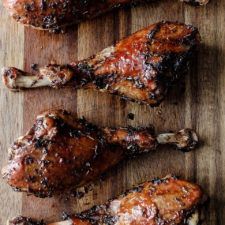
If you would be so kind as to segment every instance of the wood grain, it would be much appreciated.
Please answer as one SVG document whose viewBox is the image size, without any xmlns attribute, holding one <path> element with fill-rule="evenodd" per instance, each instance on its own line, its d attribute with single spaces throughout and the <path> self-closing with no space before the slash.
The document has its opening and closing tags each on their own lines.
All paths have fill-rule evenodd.
<svg viewBox="0 0 225 225">
<path fill-rule="evenodd" d="M 12 141 L 13 141 L 15 137 L 21 134 L 23 126 L 23 93 L 16 94 L 8 92 L 2 84 L 0 84 L 0 149 L 0 164 L 1 166 L 6 163 L 8 157 L 7 154 L 7 148 Z M 2 6 L 0 6 L 0 13 L 1 17 L 0 22 L 1 29 L 0 30 L 0 67 L 7 64 L 17 66 L 20 68 L 23 68 L 24 59 L 23 55 L 24 45 L 24 28 L 16 24 L 11 20 L 9 20 L 8 16 Z M 22 194 L 18 194 L 11 190 L 5 182 L 0 177 L 0 224 L 5 224 L 6 220 L 10 217 L 14 216 L 21 213 L 22 205 Z"/>
<path fill-rule="evenodd" d="M 42 89 L 13 94 L 0 87 L 1 108 L 0 115 L 0 126 L 4 128 L 0 131 L 1 163 L 6 163 L 7 153 L 7 147 L 12 140 L 30 128 L 35 117 L 39 112 L 51 108 L 65 108 L 75 113 L 79 116 L 84 116 L 93 123 L 104 126 L 146 126 L 153 124 L 157 131 L 174 130 L 189 127 L 196 129 L 203 143 L 198 150 L 186 154 L 167 148 L 161 148 L 156 152 L 123 162 L 112 171 L 109 171 L 105 179 L 97 183 L 89 193 L 80 199 L 62 197 L 47 199 L 38 199 L 34 197 L 14 193 L 4 182 L 0 182 L 0 201 L 2 205 L 0 212 L 0 224 L 4 224 L 7 218 L 21 213 L 26 216 L 44 219 L 48 221 L 59 220 L 63 211 L 70 213 L 81 211 L 115 196 L 136 184 L 155 177 L 160 177 L 172 173 L 199 183 L 204 189 L 211 199 L 206 211 L 206 224 L 213 225 L 225 225 L 225 142 L 224 138 L 225 128 L 225 56 L 225 4 L 224 0 L 214 0 L 206 7 L 193 7 L 170 0 L 129 9 L 118 10 L 91 21 L 86 22 L 74 27 L 69 33 L 55 35 L 45 32 L 37 31 L 17 25 L 6 16 L 1 6 L 2 17 L 0 21 L 2 29 L 0 31 L 0 65 L 11 65 L 24 68 L 31 72 L 30 64 L 35 63 L 42 65 L 52 62 L 65 63 L 87 57 L 126 36 L 152 23 L 162 20 L 179 21 L 192 24 L 198 27 L 202 36 L 202 44 L 198 55 L 189 74 L 179 87 L 174 88 L 164 103 L 158 108 L 151 108 L 123 101 L 117 97 L 95 91 L 66 89 L 56 90 Z M 127 118 L 128 113 L 135 113 L 134 121 Z"/>
</svg>

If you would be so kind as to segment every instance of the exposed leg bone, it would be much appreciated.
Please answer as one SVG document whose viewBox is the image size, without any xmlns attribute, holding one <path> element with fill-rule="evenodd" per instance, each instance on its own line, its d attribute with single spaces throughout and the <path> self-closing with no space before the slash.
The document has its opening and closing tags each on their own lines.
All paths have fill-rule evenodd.
<svg viewBox="0 0 225 225">
<path fill-rule="evenodd" d="M 159 144 L 170 144 L 175 145 L 178 149 L 182 150 L 187 151 L 194 149 L 198 143 L 198 139 L 197 135 L 193 130 L 189 129 L 184 129 L 176 133 L 164 133 L 157 136 L 157 140 Z"/>
<path fill-rule="evenodd" d="M 13 67 L 4 67 L 2 70 L 2 78 L 3 82 L 9 89 L 14 90 L 33 88 L 50 86 L 51 87 L 62 86 L 66 83 L 71 79 L 72 79 L 73 74 L 72 70 L 65 66 L 61 66 L 49 65 L 51 66 L 40 68 L 40 69 L 38 74 L 34 74 L 28 73 Z"/>
</svg>

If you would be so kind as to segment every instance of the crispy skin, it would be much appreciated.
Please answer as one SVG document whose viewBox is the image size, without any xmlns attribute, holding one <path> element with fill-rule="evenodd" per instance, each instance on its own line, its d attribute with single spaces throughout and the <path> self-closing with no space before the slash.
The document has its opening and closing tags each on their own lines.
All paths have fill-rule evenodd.
<svg viewBox="0 0 225 225">
<path fill-rule="evenodd" d="M 151 2 L 154 0 L 104 0 L 106 1 L 98 0 L 93 1 L 91 0 L 82 1 L 74 0 L 65 0 L 67 1 L 55 0 L 3 0 L 3 4 L 8 10 L 10 14 L 14 19 L 23 24 L 32 26 L 36 28 L 43 29 L 58 29 L 59 27 L 66 26 L 72 24 L 76 24 L 84 20 L 93 18 L 97 16 L 113 9 L 114 8 L 136 3 Z M 183 0 L 186 2 L 197 5 L 201 5 L 206 4 L 209 0 Z"/>
<path fill-rule="evenodd" d="M 168 88 L 176 81 L 177 81 L 187 72 L 190 61 L 200 41 L 200 36 L 198 30 L 193 26 L 172 22 L 159 22 L 137 32 L 129 37 L 122 40 L 116 45 L 107 48 L 89 59 L 65 65 L 50 65 L 40 69 L 40 74 L 32 75 L 15 68 L 3 68 L 2 73 L 3 81 L 7 87 L 13 90 L 21 88 L 33 88 L 43 86 L 60 87 L 69 85 L 78 88 L 82 87 L 96 89 L 118 95 L 129 100 L 147 104 L 153 106 L 157 105 L 163 100 L 167 93 Z"/>
<path fill-rule="evenodd" d="M 7 225 L 47 225 L 42 221 L 37 221 L 30 218 L 19 216 L 15 218 L 9 221 L 8 221 Z"/>
<path fill-rule="evenodd" d="M 202 5 L 206 5 L 209 1 L 210 0 L 180 0 L 183 1 L 186 3 L 196 6 Z"/>
<path fill-rule="evenodd" d="M 152 128 L 119 128 L 115 129 L 111 128 L 99 128 L 86 122 L 84 119 L 78 119 L 72 116 L 66 111 L 61 110 L 57 111 L 49 111 L 38 116 L 35 123 L 29 132 L 24 136 L 17 139 L 9 150 L 10 155 L 8 164 L 2 171 L 4 177 L 13 188 L 22 191 L 28 192 L 40 197 L 46 197 L 54 194 L 58 194 L 66 189 L 70 189 L 81 186 L 98 178 L 104 172 L 115 165 L 127 156 L 134 156 L 138 154 L 155 150 L 158 144 L 174 144 L 181 148 L 186 148 L 193 149 L 196 145 L 198 139 L 193 135 L 193 131 L 187 129 L 172 135 L 175 139 L 171 137 L 171 133 L 155 136 Z"/>
<path fill-rule="evenodd" d="M 116 199 L 109 201 L 105 205 L 96 206 L 91 209 L 76 215 L 69 220 L 64 222 L 53 223 L 48 225 L 114 225 L 180 225 L 197 225 L 198 221 L 195 223 L 190 223 L 192 215 L 200 210 L 203 199 L 203 195 L 201 189 L 198 185 L 190 183 L 186 181 L 178 179 L 174 177 L 169 176 L 163 179 L 156 179 L 150 182 L 147 182 L 127 192 Z M 30 223 L 26 223 L 27 218 L 20 218 L 20 221 L 26 221 L 23 223 L 17 223 L 15 218 L 9 225 L 37 225 L 37 222 L 30 220 Z"/>
</svg>

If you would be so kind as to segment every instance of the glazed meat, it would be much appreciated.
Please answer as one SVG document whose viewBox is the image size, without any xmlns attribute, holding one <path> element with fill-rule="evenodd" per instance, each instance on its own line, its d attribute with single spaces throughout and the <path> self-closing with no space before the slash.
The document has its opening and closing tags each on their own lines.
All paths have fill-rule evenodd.
<svg viewBox="0 0 225 225">
<path fill-rule="evenodd" d="M 23 24 L 32 26 L 39 29 L 57 29 L 61 27 L 73 24 L 77 24 L 82 21 L 88 19 L 94 18 L 103 13 L 111 10 L 114 8 L 136 3 L 151 2 L 154 0 L 104 0 L 106 1 L 98 0 L 93 1 L 91 0 L 82 1 L 74 0 L 68 0 L 66 1 L 56 0 L 3 0 L 3 4 L 8 10 L 11 16 L 17 21 Z M 184 1 L 192 4 L 199 5 L 206 4 L 209 0 L 184 0 Z"/>
<path fill-rule="evenodd" d="M 91 209 L 76 215 L 65 221 L 48 224 L 51 225 L 129 225 L 198 225 L 200 218 L 200 211 L 202 204 L 204 201 L 203 195 L 201 189 L 198 185 L 190 183 L 186 181 L 178 179 L 174 177 L 169 176 L 163 179 L 156 179 L 150 182 L 146 182 L 139 186 L 127 192 L 116 199 L 110 201 L 103 205 L 96 206 Z M 19 217 L 9 222 L 9 225 L 38 225 L 45 224 L 23 217 Z"/>
<path fill-rule="evenodd" d="M 210 1 L 208 0 L 180 0 L 183 1 L 192 5 L 198 6 L 201 5 L 205 5 Z"/>
<path fill-rule="evenodd" d="M 22 88 L 34 88 L 44 86 L 58 87 L 67 86 L 90 88 L 108 92 L 139 103 L 144 103 L 153 106 L 158 105 L 164 98 L 167 93 L 168 88 L 176 81 L 177 81 L 187 72 L 190 61 L 200 41 L 200 36 L 198 30 L 192 26 L 173 22 L 159 22 L 137 32 L 129 37 L 122 40 L 114 46 L 109 47 L 88 59 L 65 65 L 51 65 L 41 68 L 38 74 L 30 74 L 12 67 L 3 68 L 2 73 L 3 81 L 8 88 L 15 90 Z"/>
<path fill-rule="evenodd" d="M 49 111 L 38 116 L 35 123 L 29 132 L 24 136 L 17 139 L 9 150 L 10 155 L 8 165 L 2 170 L 3 176 L 14 189 L 21 191 L 28 192 L 40 197 L 46 197 L 54 194 L 58 194 L 64 190 L 82 186 L 98 178 L 104 172 L 126 157 L 133 156 L 146 152 L 154 151 L 159 144 L 171 144 L 182 150 L 190 150 L 194 148 L 199 140 L 195 132 L 189 129 L 185 129 L 175 133 L 164 133 L 156 136 L 151 128 L 119 128 L 115 129 L 111 128 L 99 128 L 86 122 L 84 119 L 77 119 L 64 110 L 57 111 Z"/>
</svg>

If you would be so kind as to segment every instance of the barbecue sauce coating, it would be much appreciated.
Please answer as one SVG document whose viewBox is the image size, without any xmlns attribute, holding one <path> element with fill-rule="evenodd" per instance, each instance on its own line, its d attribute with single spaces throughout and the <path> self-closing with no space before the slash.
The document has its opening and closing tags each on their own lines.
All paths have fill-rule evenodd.
<svg viewBox="0 0 225 225">
<path fill-rule="evenodd" d="M 198 31 L 195 27 L 175 22 L 159 22 L 141 30 L 122 40 L 115 45 L 107 48 L 95 55 L 85 60 L 72 63 L 68 65 L 51 65 L 41 68 L 38 75 L 31 75 L 15 68 L 4 68 L 3 73 L 3 81 L 7 87 L 11 89 L 32 88 L 43 86 L 50 86 L 56 88 L 67 86 L 72 86 L 76 88 L 89 88 L 107 92 L 138 103 L 147 104 L 151 106 L 157 106 L 165 97 L 169 88 L 177 81 L 181 80 L 188 70 L 190 62 L 200 41 L 200 36 Z M 33 77 L 30 81 L 28 81 L 29 77 Z"/>
<path fill-rule="evenodd" d="M 63 0 L 65 1 L 57 0 L 4 0 L 4 6 L 8 9 L 11 16 L 19 22 L 26 25 L 30 25 L 36 28 L 43 29 L 57 29 L 60 27 L 69 25 L 73 24 L 77 24 L 84 20 L 93 18 L 99 15 L 118 7 L 134 2 L 146 2 L 139 0 L 140 1 L 120 0 L 83 0 Z"/>
<path fill-rule="evenodd" d="M 170 176 L 163 179 L 156 179 L 151 182 L 147 182 L 127 192 L 118 198 L 100 206 L 97 206 L 87 211 L 77 215 L 78 218 L 83 219 L 83 221 L 88 221 L 87 224 L 111 224 L 122 225 L 127 224 L 134 225 L 132 224 L 142 225 L 181 224 L 187 224 L 187 218 L 197 209 L 202 199 L 202 192 L 199 186 Z M 73 220 L 76 221 L 77 217 Z M 75 221 L 73 224 L 77 224 Z"/>
<path fill-rule="evenodd" d="M 104 172 L 116 164 L 127 156 L 133 156 L 148 151 L 155 150 L 157 145 L 157 141 L 153 133 L 152 129 L 144 128 L 137 129 L 131 128 L 120 128 L 116 129 L 106 128 L 100 129 L 93 125 L 88 123 L 83 119 L 77 119 L 73 117 L 66 111 L 50 111 L 37 117 L 35 124 L 29 132 L 24 136 L 20 138 L 14 143 L 10 149 L 9 163 L 3 170 L 3 175 L 7 180 L 9 184 L 17 190 L 24 191 L 35 194 L 36 196 L 43 197 L 51 196 L 53 194 L 58 194 L 64 190 L 81 186 L 96 179 Z"/>
<path fill-rule="evenodd" d="M 48 225 L 191 225 L 197 225 L 198 221 L 191 223 L 190 222 L 192 215 L 200 210 L 203 199 L 203 195 L 201 189 L 198 185 L 190 183 L 186 181 L 178 179 L 174 177 L 169 176 L 163 179 L 156 179 L 150 182 L 146 182 L 120 196 L 116 199 L 108 201 L 106 204 L 96 206 L 89 210 L 83 212 L 72 217 L 66 222 L 52 223 Z M 28 225 L 37 225 L 35 221 Z M 9 225 L 20 225 L 22 224 L 12 223 Z M 27 225 L 26 223 L 21 225 Z"/>
<path fill-rule="evenodd" d="M 29 25 L 39 29 L 57 29 L 61 27 L 73 24 L 77 24 L 84 20 L 91 19 L 106 12 L 118 7 L 129 5 L 133 5 L 137 3 L 146 3 L 155 1 L 153 0 L 94 0 L 63 0 L 65 1 L 57 0 L 3 0 L 3 4 L 8 10 L 11 16 L 17 21 L 25 25 Z M 184 0 L 184 1 L 195 5 L 205 4 L 209 1 L 205 0 Z"/>
<path fill-rule="evenodd" d="M 199 32 L 195 27 L 173 22 L 160 22 L 143 29 L 124 39 L 114 46 L 105 49 L 98 54 L 86 60 L 75 63 L 71 63 L 68 67 L 67 74 L 64 65 L 59 69 L 57 65 L 51 65 L 42 70 L 44 76 L 50 77 L 53 87 L 59 87 L 68 84 L 75 86 L 98 89 L 102 91 L 106 91 L 120 96 L 126 99 L 140 103 L 145 103 L 155 107 L 163 100 L 167 93 L 168 88 L 176 81 L 182 77 L 188 70 L 188 66 L 193 55 L 200 40 Z M 67 84 L 65 80 L 69 80 Z"/>
<path fill-rule="evenodd" d="M 42 221 L 37 221 L 30 218 L 25 217 L 21 216 L 19 216 L 9 221 L 7 225 L 47 225 Z"/>
</svg>

